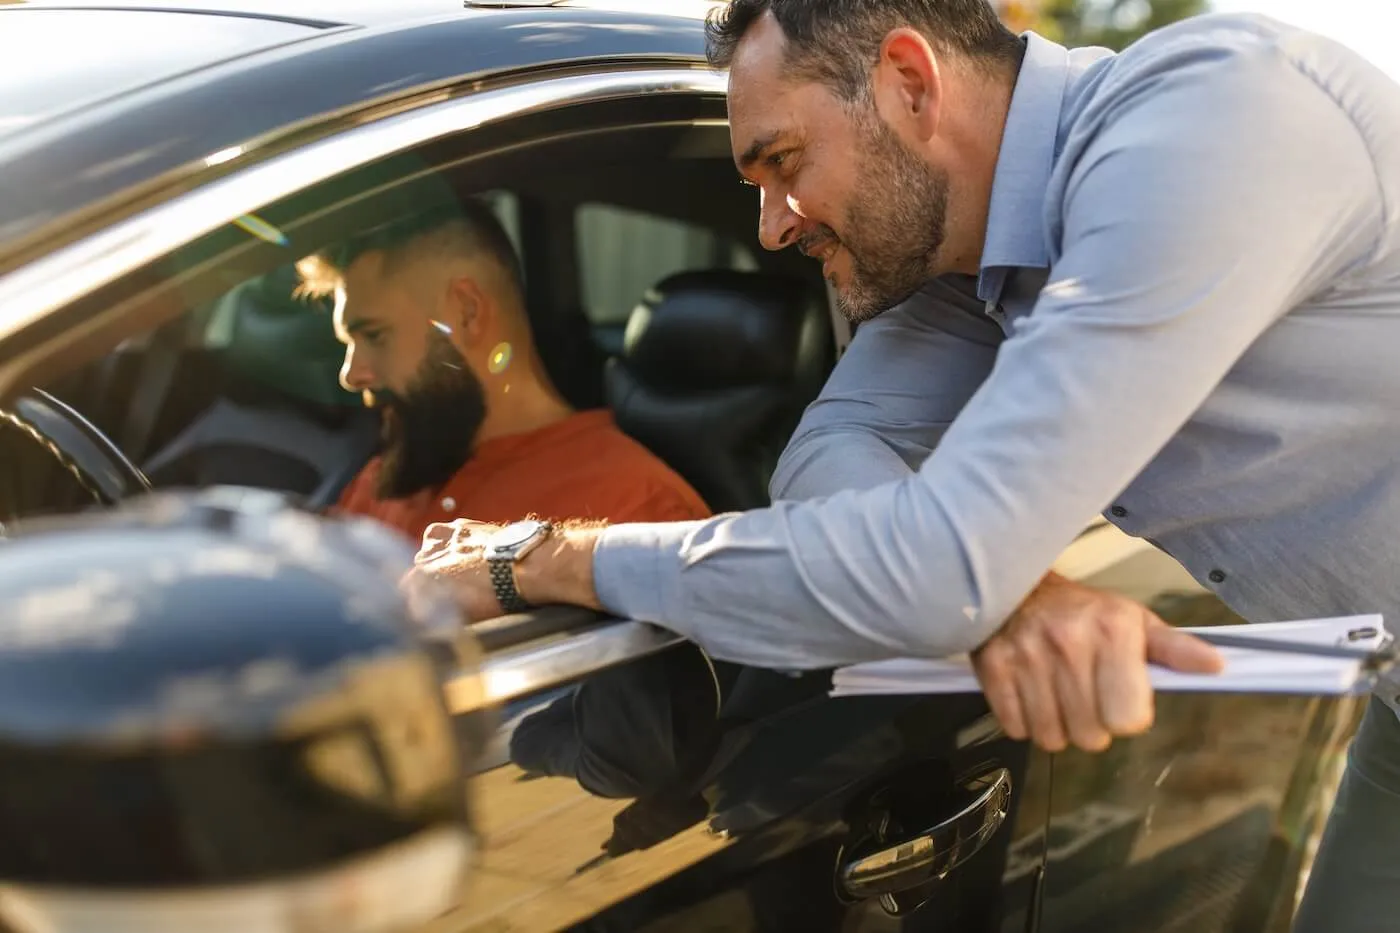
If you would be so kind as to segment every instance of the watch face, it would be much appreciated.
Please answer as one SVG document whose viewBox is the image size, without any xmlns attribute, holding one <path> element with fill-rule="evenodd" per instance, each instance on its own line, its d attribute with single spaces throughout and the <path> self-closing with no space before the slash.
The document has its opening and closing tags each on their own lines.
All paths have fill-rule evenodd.
<svg viewBox="0 0 1400 933">
<path fill-rule="evenodd" d="M 536 520 L 527 520 L 509 525 L 499 531 L 489 539 L 487 546 L 492 551 L 508 550 L 518 547 L 528 541 L 544 529 L 546 523 Z"/>
</svg>

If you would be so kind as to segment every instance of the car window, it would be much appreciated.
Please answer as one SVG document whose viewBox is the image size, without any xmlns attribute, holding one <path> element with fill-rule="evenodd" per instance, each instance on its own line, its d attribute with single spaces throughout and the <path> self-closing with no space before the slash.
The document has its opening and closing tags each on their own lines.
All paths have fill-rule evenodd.
<svg viewBox="0 0 1400 933">
<path fill-rule="evenodd" d="M 240 337 L 237 325 L 242 305 L 240 296 L 252 289 L 276 290 L 286 295 L 288 311 L 300 314 L 308 310 L 320 311 L 320 315 L 301 315 L 314 319 L 310 327 L 321 333 L 323 345 L 332 334 L 330 313 L 334 304 L 328 299 L 298 299 L 294 302 L 290 293 L 296 287 L 297 281 L 293 264 L 288 263 L 271 272 L 243 281 L 215 300 L 191 310 L 189 323 L 190 341 L 210 349 L 226 348 Z M 518 199 L 514 193 L 502 190 L 493 190 L 478 194 L 479 199 L 487 203 L 497 214 L 519 257 L 521 253 Z M 340 356 L 341 350 L 337 339 L 333 349 L 335 356 Z M 145 341 L 150 335 L 143 335 L 136 340 Z"/>
<path fill-rule="evenodd" d="M 681 271 L 704 268 L 754 270 L 759 267 L 751 251 L 735 240 L 696 225 L 610 205 L 591 203 L 580 206 L 576 213 L 577 242 L 584 310 L 591 324 L 604 327 L 624 325 L 640 296 L 667 276 Z"/>
<path fill-rule="evenodd" d="M 610 406 L 605 377 L 608 358 L 620 355 L 626 320 L 648 289 L 677 272 L 710 269 L 770 271 L 772 257 L 751 244 L 753 198 L 733 184 L 726 132 L 717 124 L 638 123 L 644 114 L 635 104 L 569 116 L 592 131 L 584 136 L 552 135 L 520 147 L 504 130 L 484 151 L 455 144 L 406 151 L 322 178 L 222 224 L 113 285 L 110 299 L 91 298 L 94 309 L 118 299 L 139 310 L 140 320 L 164 323 L 145 332 L 121 334 L 104 354 L 49 377 L 43 385 L 81 412 L 160 487 L 232 484 L 283 489 L 323 504 L 364 463 L 380 434 L 359 392 L 345 392 L 338 379 L 346 353 L 332 330 L 332 301 L 297 294 L 298 260 L 357 231 L 372 231 L 395 219 L 469 197 L 493 208 L 523 268 L 534 348 L 559 395 L 578 411 Z M 598 130 L 600 114 L 617 121 L 613 130 Z M 707 194 L 676 199 L 676 190 Z"/>
</svg>

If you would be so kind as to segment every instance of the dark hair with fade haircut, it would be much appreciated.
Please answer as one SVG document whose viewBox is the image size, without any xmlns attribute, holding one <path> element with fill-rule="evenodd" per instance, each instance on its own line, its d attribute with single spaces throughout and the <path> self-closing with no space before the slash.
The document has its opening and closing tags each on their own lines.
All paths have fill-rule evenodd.
<svg viewBox="0 0 1400 933">
<path fill-rule="evenodd" d="M 297 293 L 317 297 L 333 294 L 342 280 L 345 270 L 359 257 L 369 252 L 383 251 L 388 266 L 421 249 L 461 255 L 487 254 L 499 265 L 520 298 L 524 296 L 524 281 L 519 259 L 506 231 L 491 207 L 481 199 L 469 198 L 460 202 L 454 201 L 396 219 L 353 235 L 348 239 L 299 261 L 296 266 L 302 280 Z"/>
<path fill-rule="evenodd" d="M 988 0 L 734 0 L 712 10 L 706 19 L 707 55 L 713 68 L 729 68 L 739 42 L 764 15 L 771 12 L 787 40 L 786 64 L 796 76 L 822 81 L 848 102 L 860 99 L 868 89 L 870 69 L 878 59 L 880 45 L 891 30 L 905 26 L 918 30 L 937 51 L 959 54 L 977 63 L 1013 67 L 1019 63 L 1023 48 L 1021 40 L 1002 23 Z"/>
</svg>

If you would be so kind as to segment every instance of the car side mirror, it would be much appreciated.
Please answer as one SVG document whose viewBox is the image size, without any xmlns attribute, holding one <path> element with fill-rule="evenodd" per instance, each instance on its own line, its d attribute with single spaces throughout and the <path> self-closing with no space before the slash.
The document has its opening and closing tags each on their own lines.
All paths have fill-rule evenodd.
<svg viewBox="0 0 1400 933">
<path fill-rule="evenodd" d="M 369 522 L 324 519 L 286 507 L 274 497 L 215 491 L 142 497 L 112 509 L 26 527 L 0 548 L 0 750 L 1 926 L 17 933 L 208 930 L 386 933 L 426 922 L 456 904 L 477 843 L 463 779 L 477 751 L 448 715 L 442 685 L 449 672 L 459 687 L 472 679 L 478 652 L 450 596 L 406 599 L 397 584 L 413 558 L 398 539 Z"/>
</svg>

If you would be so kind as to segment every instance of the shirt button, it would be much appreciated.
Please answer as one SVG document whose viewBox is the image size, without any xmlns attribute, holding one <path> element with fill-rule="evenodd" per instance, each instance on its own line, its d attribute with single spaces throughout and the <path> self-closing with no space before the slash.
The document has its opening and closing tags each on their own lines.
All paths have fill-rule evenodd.
<svg viewBox="0 0 1400 933">
<path fill-rule="evenodd" d="M 1208 575 L 1209 580 L 1218 584 L 1224 582 L 1227 576 L 1225 572 L 1219 569 L 1213 569 Z"/>
<path fill-rule="evenodd" d="M 1113 506 L 1110 511 L 1113 516 L 1121 518 L 1126 516 L 1128 514 L 1127 509 L 1121 506 Z"/>
<path fill-rule="evenodd" d="M 444 497 L 441 502 L 441 508 L 445 511 L 451 511 L 455 509 L 457 504 L 455 499 L 451 497 Z"/>
</svg>

